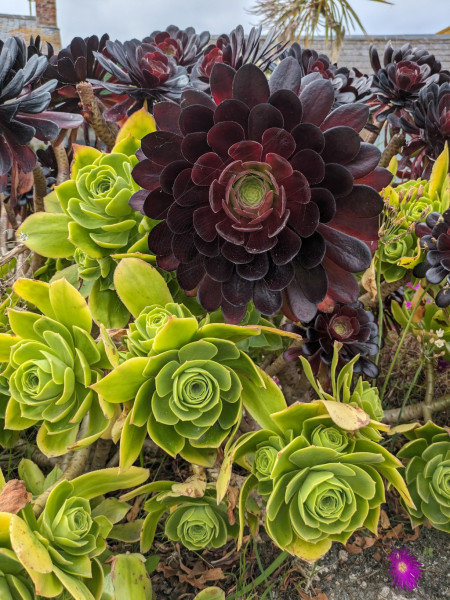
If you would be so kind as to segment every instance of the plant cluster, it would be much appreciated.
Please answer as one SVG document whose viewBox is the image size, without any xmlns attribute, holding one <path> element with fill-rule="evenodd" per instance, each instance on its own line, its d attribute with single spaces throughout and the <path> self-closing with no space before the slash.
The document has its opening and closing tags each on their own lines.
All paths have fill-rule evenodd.
<svg viewBox="0 0 450 600">
<path fill-rule="evenodd" d="M 150 554 L 159 535 L 194 553 L 215 552 L 229 542 L 241 549 L 246 533 L 255 538 L 262 526 L 281 553 L 313 562 L 364 527 L 376 535 L 382 504 L 398 497 L 414 525 L 425 523 L 449 532 L 449 438 L 447 429 L 432 421 L 433 413 L 448 406 L 448 395 L 433 399 L 435 374 L 450 363 L 450 289 L 449 74 L 427 50 L 386 47 L 382 65 L 376 48 L 369 49 L 374 75 L 368 76 L 301 45 L 281 42 L 276 29 L 262 37 L 260 26 L 246 34 L 241 26 L 211 42 L 209 33 L 170 26 L 141 40 L 111 41 L 107 35 L 76 38 L 60 52 L 12 37 L 0 45 L 0 182 L 8 192 L 0 210 L 9 232 L 0 245 L 0 447 L 9 455 L 7 477 L 0 473 L 0 596 L 5 599 L 152 600 L 150 575 L 158 560 Z M 412 338 L 421 349 L 419 366 L 401 407 L 389 410 L 387 391 L 403 345 Z M 386 339 L 386 322 L 402 330 L 386 374 L 379 356 Z M 407 406 L 408 399 L 424 368 L 427 387 L 423 403 Z M 221 589 L 201 591 L 197 598 L 225 598 Z M 383 152 L 372 142 L 383 127 L 386 146 Z M 421 574 L 413 564 L 410 585 Z M 385 436 L 395 434 L 389 451 Z M 403 556 L 391 558 L 394 570 Z"/>
</svg>

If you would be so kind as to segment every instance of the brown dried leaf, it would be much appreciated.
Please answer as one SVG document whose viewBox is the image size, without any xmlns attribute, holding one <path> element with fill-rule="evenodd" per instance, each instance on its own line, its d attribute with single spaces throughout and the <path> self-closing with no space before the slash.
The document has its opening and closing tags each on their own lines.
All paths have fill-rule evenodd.
<svg viewBox="0 0 450 600">
<path fill-rule="evenodd" d="M 364 273 L 361 279 L 361 284 L 366 291 L 370 294 L 372 300 L 375 300 L 377 297 L 377 290 L 375 269 L 373 260 L 370 266 Z"/>
<path fill-rule="evenodd" d="M 384 511 L 382 508 L 380 518 L 381 516 L 381 527 L 386 530 L 391 528 L 391 524 L 388 516 L 385 510 Z"/>
<path fill-rule="evenodd" d="M 137 497 L 136 497 L 135 501 L 132 507 L 129 511 L 126 516 L 127 522 L 131 522 L 135 521 L 139 513 L 142 502 L 145 496 L 146 495 L 141 495 Z"/>
<path fill-rule="evenodd" d="M 231 526 L 235 524 L 236 520 L 234 511 L 237 505 L 238 500 L 239 496 L 239 489 L 236 487 L 230 486 L 227 491 L 227 504 L 228 502 L 227 514 L 229 523 Z"/>
<path fill-rule="evenodd" d="M 190 497 L 195 498 L 200 498 L 204 496 L 206 489 L 206 477 L 204 473 L 202 475 L 201 473 L 196 475 L 191 476 L 183 483 L 177 483 L 172 486 L 172 492 L 177 495 Z"/>
<path fill-rule="evenodd" d="M 23 481 L 19 480 L 11 480 L 5 484 L 0 493 L 0 512 L 4 512 L 16 514 L 28 504 L 32 500 L 32 495 L 27 490 Z"/>
</svg>

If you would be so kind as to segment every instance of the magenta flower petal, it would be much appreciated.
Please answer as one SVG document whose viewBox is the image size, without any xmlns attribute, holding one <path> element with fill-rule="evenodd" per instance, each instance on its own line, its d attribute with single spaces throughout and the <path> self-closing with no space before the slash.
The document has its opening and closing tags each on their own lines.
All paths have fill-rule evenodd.
<svg viewBox="0 0 450 600">
<path fill-rule="evenodd" d="M 422 576 L 422 565 L 417 560 L 414 555 L 410 553 L 408 549 L 402 548 L 399 550 L 394 550 L 388 557 L 390 564 L 389 571 L 392 577 L 392 586 L 403 589 L 412 590 L 416 588 L 419 581 Z"/>
</svg>

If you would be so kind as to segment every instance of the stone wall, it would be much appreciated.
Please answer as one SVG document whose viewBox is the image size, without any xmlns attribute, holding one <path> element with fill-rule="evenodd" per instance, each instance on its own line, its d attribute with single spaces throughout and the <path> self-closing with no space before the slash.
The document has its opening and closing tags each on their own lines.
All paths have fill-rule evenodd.
<svg viewBox="0 0 450 600">
<path fill-rule="evenodd" d="M 56 4 L 56 0 L 36 0 L 36 15 L 39 25 L 46 25 L 56 27 L 57 25 Z"/>
<path fill-rule="evenodd" d="M 373 72 L 370 65 L 368 49 L 371 42 L 377 47 L 382 63 L 382 58 L 385 44 L 391 39 L 394 48 L 399 47 L 406 43 L 411 43 L 413 47 L 425 48 L 437 58 L 442 64 L 444 68 L 450 70 L 450 35 L 398 35 L 394 36 L 386 35 L 371 36 L 370 38 L 358 35 L 346 37 L 343 44 L 338 61 L 338 65 L 354 67 L 365 73 Z M 315 50 L 329 54 L 324 39 L 317 37 L 311 45 Z"/>
<path fill-rule="evenodd" d="M 61 40 L 60 31 L 57 25 L 56 4 L 56 0 L 36 0 L 36 16 L 27 16 L 4 14 L 0 14 L 0 39 L 4 40 L 9 37 L 14 36 L 18 36 L 24 38 L 28 43 L 30 36 L 40 35 L 43 40 L 48 41 L 57 50 L 61 49 Z"/>
</svg>

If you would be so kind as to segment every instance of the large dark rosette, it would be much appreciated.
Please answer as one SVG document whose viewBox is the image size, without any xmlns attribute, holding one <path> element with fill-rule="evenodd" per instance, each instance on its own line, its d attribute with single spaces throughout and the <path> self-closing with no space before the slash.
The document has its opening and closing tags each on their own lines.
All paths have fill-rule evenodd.
<svg viewBox="0 0 450 600">
<path fill-rule="evenodd" d="M 214 43 L 207 46 L 192 69 L 191 82 L 195 88 L 205 90 L 209 89 L 209 82 L 212 70 L 216 63 L 223 63 L 237 69 L 245 64 L 252 63 L 264 70 L 270 67 L 281 54 L 285 45 L 277 41 L 278 33 L 274 28 L 262 37 L 262 27 L 253 27 L 247 37 L 242 26 L 238 25 L 229 35 L 221 34 Z"/>
<path fill-rule="evenodd" d="M 287 329 L 305 336 L 306 340 L 300 348 L 288 348 L 283 355 L 286 361 L 295 361 L 301 355 L 308 357 L 313 373 L 317 376 L 322 362 L 329 368 L 332 362 L 335 342 L 339 342 L 342 346 L 339 351 L 339 369 L 359 354 L 360 356 L 354 366 L 354 372 L 358 374 L 362 372 L 369 377 L 378 377 L 378 367 L 366 357 L 374 356 L 379 353 L 378 338 L 378 327 L 373 313 L 364 309 L 360 302 L 350 305 L 336 304 L 332 312 L 320 312 L 312 322 L 306 325 L 306 336 L 302 329 L 295 325 L 287 326 Z"/>
<path fill-rule="evenodd" d="M 377 190 L 389 183 L 391 176 L 386 170 L 378 168 L 379 150 L 361 141 L 358 133 L 366 124 L 368 107 L 357 104 L 343 106 L 329 113 L 335 99 L 331 82 L 322 79 L 311 82 L 298 95 L 300 76 L 298 63 L 290 56 L 280 63 L 268 82 L 263 72 L 254 65 L 245 65 L 237 71 L 224 64 L 215 64 L 211 76 L 212 98 L 199 91 L 184 91 L 180 107 L 168 102 L 155 104 L 155 117 L 159 130 L 143 138 L 142 150 L 146 158 L 135 167 L 132 175 L 144 189 L 133 196 L 130 203 L 151 218 L 163 220 L 149 234 L 149 249 L 156 254 L 159 266 L 167 270 L 176 269 L 178 281 L 184 290 L 197 292 L 199 301 L 207 311 L 221 307 L 228 322 L 239 322 L 245 315 L 248 302 L 252 300 L 262 314 L 274 314 L 281 309 L 294 320 L 308 321 L 314 317 L 318 304 L 329 294 L 332 299 L 347 303 L 357 300 L 358 286 L 352 273 L 367 269 L 372 258 L 368 243 L 377 239 L 379 214 L 383 205 Z"/>
<path fill-rule="evenodd" d="M 202 51 L 210 39 L 210 34 L 206 30 L 198 35 L 193 27 L 189 27 L 183 30 L 174 25 L 169 25 L 164 31 L 156 30 L 143 40 L 145 43 L 149 43 L 159 48 L 161 52 L 170 56 L 174 59 L 176 63 L 185 67 L 189 72 L 202 54 Z"/>
<path fill-rule="evenodd" d="M 385 48 L 382 67 L 377 49 L 371 44 L 370 49 L 370 61 L 375 74 L 373 78 L 373 91 L 377 93 L 378 102 L 381 106 L 377 114 L 377 119 L 382 122 L 392 112 L 398 113 L 403 109 L 411 109 L 413 101 L 418 97 L 419 92 L 423 87 L 432 83 L 442 83 L 450 80 L 450 72 L 442 69 L 441 63 L 425 49 L 412 48 L 411 44 L 404 44 L 401 48 L 394 49 L 390 41 Z"/>
<path fill-rule="evenodd" d="M 164 99 L 179 100 L 182 89 L 190 83 L 185 67 L 178 65 L 172 56 L 163 53 L 157 46 L 134 39 L 123 43 L 117 40 L 113 43 L 110 39 L 106 43 L 107 57 L 102 53 L 94 52 L 95 57 L 102 68 L 113 76 L 114 80 L 103 81 L 88 78 L 90 82 L 107 90 L 113 94 L 120 95 L 126 94 L 128 98 L 104 112 L 105 118 L 110 121 L 117 121 L 143 107 L 146 102 L 150 110 L 154 101 Z"/>
<path fill-rule="evenodd" d="M 304 83 L 312 81 L 315 78 L 320 78 L 329 79 L 333 86 L 335 94 L 335 107 L 343 104 L 363 101 L 367 101 L 372 94 L 371 87 L 373 78 L 363 74 L 356 69 L 350 69 L 346 67 L 339 67 L 335 64 L 332 64 L 331 60 L 328 56 L 310 48 L 303 48 L 296 42 L 284 53 L 288 56 L 293 56 L 298 62 L 302 70 L 302 75 L 307 78 Z"/>
<path fill-rule="evenodd" d="M 450 307 L 450 209 L 448 209 L 442 214 L 435 212 L 430 213 L 426 219 L 426 223 L 421 223 L 416 225 L 416 233 L 421 239 L 421 246 L 428 250 L 425 261 L 414 268 L 413 274 L 417 277 L 426 277 L 427 281 L 432 284 L 439 284 L 442 282 L 443 287 L 438 292 L 435 299 L 436 305 L 445 308 Z"/>
</svg>

